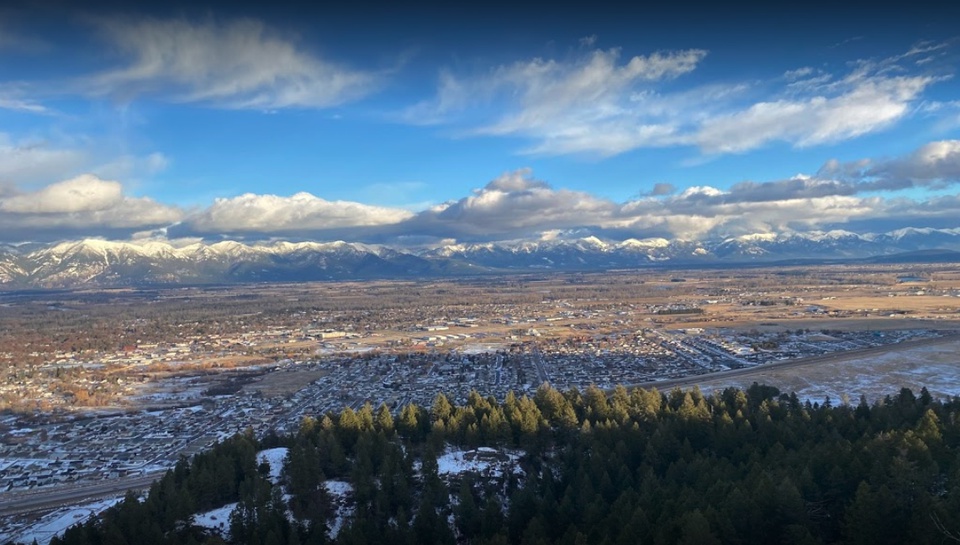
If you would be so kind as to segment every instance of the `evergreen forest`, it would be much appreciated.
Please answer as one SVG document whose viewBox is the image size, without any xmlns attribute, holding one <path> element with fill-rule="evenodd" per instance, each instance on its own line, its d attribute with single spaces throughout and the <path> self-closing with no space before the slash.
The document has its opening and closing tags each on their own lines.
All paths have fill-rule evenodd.
<svg viewBox="0 0 960 545">
<path fill-rule="evenodd" d="M 730 388 L 705 397 L 698 389 L 665 391 L 618 388 L 609 393 L 594 387 L 561 392 L 544 384 L 532 397 L 510 395 L 502 402 L 474 393 L 460 406 L 439 394 L 429 408 L 409 404 L 394 411 L 383 405 L 305 418 L 297 433 L 288 436 L 240 434 L 177 464 L 141 496 L 133 494 L 95 518 L 67 529 L 52 545 L 248 544 L 252 545 L 339 544 L 446 544 L 533 545 L 557 543 L 573 545 L 698 544 L 883 544 L 960 542 L 960 398 L 941 400 L 905 389 L 873 403 L 810 403 L 756 383 L 746 390 Z M 446 471 L 440 463 L 451 451 L 479 453 L 506 462 L 501 472 Z M 235 503 L 221 530 L 196 525 L 195 515 Z M 259 450 L 286 447 L 280 478 L 271 475 L 269 464 L 256 462 Z M 330 482 L 349 483 L 349 493 L 340 498 L 331 493 Z"/>
</svg>

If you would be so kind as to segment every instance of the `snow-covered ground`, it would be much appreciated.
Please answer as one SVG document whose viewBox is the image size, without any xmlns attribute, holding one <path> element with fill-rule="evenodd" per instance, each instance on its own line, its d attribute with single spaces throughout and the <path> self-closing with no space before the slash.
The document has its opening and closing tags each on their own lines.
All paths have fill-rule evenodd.
<svg viewBox="0 0 960 545">
<path fill-rule="evenodd" d="M 0 536 L 2 540 L 10 539 L 14 542 L 31 543 L 35 540 L 40 545 L 46 545 L 54 536 L 59 535 L 71 526 L 80 523 L 118 503 L 123 499 L 122 495 L 117 497 L 99 500 L 95 502 L 63 508 L 46 515 L 27 526 L 12 530 L 10 536 L 6 537 Z"/>
<path fill-rule="evenodd" d="M 324 486 L 329 494 L 334 497 L 344 497 L 353 492 L 353 487 L 349 482 L 336 480 L 329 480 L 324 482 Z"/>
<path fill-rule="evenodd" d="M 960 394 L 960 359 L 956 356 L 960 348 L 960 341 L 946 342 L 898 349 L 894 346 L 886 353 L 864 357 L 841 358 L 837 361 L 793 368 L 764 370 L 762 366 L 757 368 L 757 373 L 733 379 L 704 379 L 700 386 L 704 393 L 719 391 L 728 386 L 747 388 L 753 382 L 775 386 L 785 393 L 795 392 L 801 402 L 822 403 L 827 396 L 836 407 L 845 398 L 856 406 L 861 395 L 865 395 L 870 403 L 882 400 L 885 395 L 895 396 L 904 387 L 911 389 L 916 396 L 924 386 L 936 398 L 948 398 Z"/>
<path fill-rule="evenodd" d="M 279 447 L 260 451 L 257 455 L 257 464 L 267 462 L 270 468 L 269 479 L 274 484 L 278 483 L 285 459 L 289 450 L 285 447 Z"/>
<path fill-rule="evenodd" d="M 194 515 L 193 519 L 193 523 L 197 526 L 216 531 L 225 539 L 229 539 L 229 517 L 231 513 L 236 507 L 238 503 L 231 503 L 219 508 L 203 513 Z"/>
<path fill-rule="evenodd" d="M 505 344 L 499 343 L 478 343 L 474 344 L 468 344 L 464 345 L 460 348 L 460 352 L 466 355 L 473 355 L 489 353 L 493 353 L 506 348 Z"/>
<path fill-rule="evenodd" d="M 352 495 L 353 489 L 352 485 L 346 481 L 332 480 L 324 481 L 324 486 L 331 498 L 336 510 L 336 514 L 329 524 L 329 538 L 335 539 L 343 525 L 354 515 L 355 509 L 349 500 L 349 496 Z"/>
<path fill-rule="evenodd" d="M 206 512 L 193 515 L 193 524 L 216 532 L 225 539 L 229 539 L 229 517 L 238 504 L 234 502 Z M 289 450 L 283 446 L 278 448 L 267 449 L 257 453 L 257 464 L 266 463 L 271 467 L 268 477 L 273 484 L 278 484 L 285 459 Z M 288 500 L 290 496 L 284 495 L 284 499 Z"/>
<path fill-rule="evenodd" d="M 510 451 L 494 449 L 486 447 L 480 447 L 479 449 L 466 451 L 457 449 L 449 449 L 437 459 L 438 465 L 438 474 L 443 475 L 457 475 L 467 472 L 475 472 L 486 477 L 502 477 L 509 473 L 517 473 L 521 471 L 517 464 L 518 454 Z"/>
</svg>

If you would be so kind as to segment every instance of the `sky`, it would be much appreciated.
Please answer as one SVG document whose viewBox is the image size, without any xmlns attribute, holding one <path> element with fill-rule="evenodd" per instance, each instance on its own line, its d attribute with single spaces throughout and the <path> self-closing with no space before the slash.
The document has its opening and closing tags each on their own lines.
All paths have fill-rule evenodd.
<svg viewBox="0 0 960 545">
<path fill-rule="evenodd" d="M 136 5 L 124 3 L 5 2 L 0 9 L 0 239 L 8 243 L 100 237 L 119 240 L 341 240 L 406 245 L 593 235 L 616 240 L 657 237 L 693 239 L 840 229 L 866 234 L 910 227 L 955 228 L 960 210 L 960 86 L 956 74 L 960 53 L 960 6 L 920 1 L 891 6 L 810 2 L 770 7 L 697 2 L 655 7 L 597 2 L 539 8 L 509 2 L 380 4 L 367 1 L 337 7 L 203 2 Z"/>
</svg>

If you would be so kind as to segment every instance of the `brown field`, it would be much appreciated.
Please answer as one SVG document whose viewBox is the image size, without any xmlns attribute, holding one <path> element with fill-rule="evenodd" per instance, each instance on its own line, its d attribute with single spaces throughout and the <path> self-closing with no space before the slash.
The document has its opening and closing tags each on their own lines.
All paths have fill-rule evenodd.
<svg viewBox="0 0 960 545">
<path fill-rule="evenodd" d="M 263 375 L 251 383 L 244 386 L 243 390 L 247 392 L 260 392 L 264 397 L 287 396 L 300 390 L 310 383 L 328 374 L 329 370 L 306 369 L 302 370 L 299 369 L 281 372 L 274 372 Z"/>
</svg>

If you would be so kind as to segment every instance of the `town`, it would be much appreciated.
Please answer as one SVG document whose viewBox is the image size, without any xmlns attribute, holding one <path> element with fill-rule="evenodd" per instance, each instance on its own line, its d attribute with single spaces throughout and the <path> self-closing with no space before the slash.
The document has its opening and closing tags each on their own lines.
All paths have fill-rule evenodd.
<svg viewBox="0 0 960 545">
<path fill-rule="evenodd" d="M 960 326 L 960 275 L 947 267 L 917 266 L 914 277 L 904 279 L 895 269 L 836 266 L 810 270 L 686 271 L 480 278 L 466 281 L 335 283 L 57 293 L 4 293 L 0 355 L 4 374 L 0 389 L 0 505 L 11 506 L 34 493 L 109 483 L 145 483 L 174 465 L 180 456 L 194 454 L 238 432 L 250 430 L 259 436 L 295 431 L 305 417 L 385 406 L 396 413 L 409 403 L 428 407 L 441 392 L 455 403 L 465 403 L 472 391 L 501 401 L 510 393 L 532 396 L 542 383 L 561 390 L 631 386 L 670 388 L 679 381 L 715 377 L 891 347 L 950 341 Z M 5 511 L 0 528 L 21 523 L 12 512 Z"/>
</svg>

